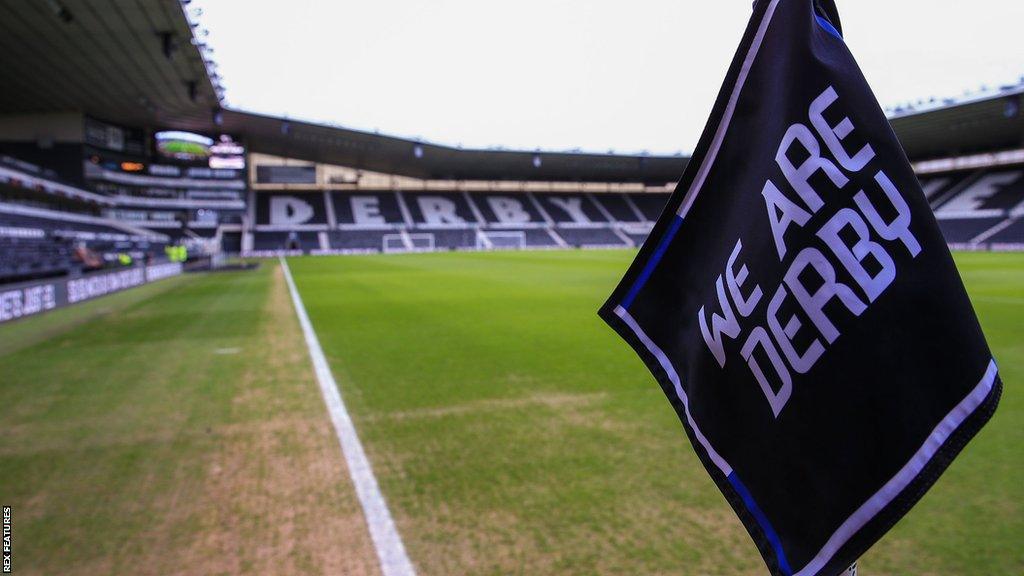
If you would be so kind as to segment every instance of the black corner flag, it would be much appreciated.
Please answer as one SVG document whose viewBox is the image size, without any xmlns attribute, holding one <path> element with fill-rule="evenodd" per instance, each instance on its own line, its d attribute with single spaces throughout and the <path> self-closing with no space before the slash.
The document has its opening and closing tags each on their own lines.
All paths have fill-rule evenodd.
<svg viewBox="0 0 1024 576">
<path fill-rule="evenodd" d="M 699 457 L 746 527 L 774 575 L 835 575 L 851 564 L 912 507 L 994 412 L 1001 388 L 995 365 L 950 254 L 902 148 L 842 38 L 836 10 L 831 0 L 759 0 L 699 144 L 670 202 L 632 266 L 599 314 L 634 348 L 655 375 L 678 414 Z"/>
</svg>

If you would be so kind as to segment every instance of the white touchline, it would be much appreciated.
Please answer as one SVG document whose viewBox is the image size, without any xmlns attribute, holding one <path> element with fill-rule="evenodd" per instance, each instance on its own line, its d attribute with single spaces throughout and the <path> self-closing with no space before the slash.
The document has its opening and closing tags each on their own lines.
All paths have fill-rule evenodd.
<svg viewBox="0 0 1024 576">
<path fill-rule="evenodd" d="M 318 383 L 342 449 L 379 560 L 383 576 L 415 576 L 415 571 L 400 537 L 350 416 L 341 397 L 340 392 L 312 326 L 285 259 L 280 257 L 280 261 L 296 312 L 315 371 Z"/>
</svg>

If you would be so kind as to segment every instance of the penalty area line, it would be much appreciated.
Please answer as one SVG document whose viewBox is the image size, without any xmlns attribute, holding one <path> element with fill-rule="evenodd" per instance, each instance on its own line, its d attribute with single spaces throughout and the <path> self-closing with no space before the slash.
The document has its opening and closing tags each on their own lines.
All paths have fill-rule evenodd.
<svg viewBox="0 0 1024 576">
<path fill-rule="evenodd" d="M 280 262 L 313 365 L 318 383 L 337 436 L 379 560 L 383 576 L 415 576 L 415 571 L 406 551 L 349 414 L 292 277 L 289 266 L 283 257 L 279 257 Z"/>
</svg>

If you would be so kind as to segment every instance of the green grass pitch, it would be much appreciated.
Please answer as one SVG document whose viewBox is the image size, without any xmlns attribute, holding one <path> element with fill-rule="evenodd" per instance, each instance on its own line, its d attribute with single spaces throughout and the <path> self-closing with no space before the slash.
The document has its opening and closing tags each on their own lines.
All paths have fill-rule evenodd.
<svg viewBox="0 0 1024 576">
<path fill-rule="evenodd" d="M 634 255 L 632 251 L 555 251 L 292 258 L 290 267 L 411 558 L 421 574 L 613 574 L 750 575 L 766 573 L 751 541 L 697 460 L 668 402 L 639 360 L 595 315 Z M 0 328 L 0 470 L 0 500 L 15 505 L 15 566 L 27 573 L 114 573 L 150 562 L 165 569 L 190 550 L 197 567 L 216 567 L 217 555 L 238 552 L 246 560 L 223 568 L 223 572 L 266 572 L 261 560 L 279 553 L 294 573 L 323 572 L 322 549 L 367 544 L 352 518 L 359 515 L 344 474 L 326 476 L 315 464 L 339 456 L 273 261 L 260 271 L 181 278 Z M 963 253 L 956 258 L 1000 368 L 1006 389 L 997 414 L 916 508 L 862 560 L 864 575 L 945 574 L 989 576 L 1024 572 L 1024 254 Z M 232 445 L 237 465 L 268 461 L 283 468 L 252 465 L 225 480 L 208 462 L 237 429 L 255 431 L 264 420 L 276 425 Z M 257 495 L 289 469 L 306 489 L 279 492 L 261 507 L 234 498 L 214 512 L 201 511 L 237 490 Z M 331 533 L 298 553 L 275 549 L 296 545 L 269 527 L 292 504 L 299 511 L 291 533 L 313 539 L 317 526 L 328 525 Z M 194 551 L 194 538 L 235 538 Z M 371 556 L 346 574 L 374 573 Z"/>
</svg>

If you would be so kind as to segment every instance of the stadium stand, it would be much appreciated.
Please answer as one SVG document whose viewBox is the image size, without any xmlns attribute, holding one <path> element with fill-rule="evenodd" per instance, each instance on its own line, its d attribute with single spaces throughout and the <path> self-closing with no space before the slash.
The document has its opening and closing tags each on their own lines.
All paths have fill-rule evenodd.
<svg viewBox="0 0 1024 576">
<path fill-rule="evenodd" d="M 223 221 L 210 225 L 195 220 L 188 228 L 149 230 L 129 221 L 0 201 L 0 250 L 4 255 L 0 270 L 0 283 L 78 273 L 86 268 L 74 258 L 75 246 L 91 250 L 109 265 L 122 253 L 158 255 L 175 238 L 193 237 L 218 242 L 225 252 L 264 255 L 283 253 L 356 253 L 360 252 L 578 248 L 618 248 L 642 245 L 668 197 L 665 193 L 563 193 L 357 192 L 321 192 L 307 190 L 256 194 L 250 249 L 244 250 L 244 223 L 233 224 L 234 230 L 223 229 Z M 951 246 L 975 249 L 1024 249 L 1024 170 L 998 169 L 972 171 L 922 178 L 923 189 L 933 204 L 940 228 Z"/>
<path fill-rule="evenodd" d="M 651 225 L 630 197 L 617 193 L 576 194 L 549 192 L 465 193 L 451 190 L 350 193 L 291 190 L 257 194 L 254 251 L 284 249 L 281 232 L 293 231 L 312 232 L 327 231 L 328 252 L 435 249 L 439 250 L 628 246 L 641 243 Z M 641 194 L 644 203 L 659 209 L 669 197 L 664 193 Z M 298 249 L 312 249 L 312 236 L 307 236 Z"/>
<path fill-rule="evenodd" d="M 158 236 L 148 235 L 141 230 L 128 231 L 113 223 L 106 223 L 101 220 L 70 213 L 62 213 L 7 204 L 0 204 L 0 225 L 8 226 L 36 228 L 64 237 L 85 240 L 121 240 L 138 241 L 159 240 Z"/>
<path fill-rule="evenodd" d="M 641 246 L 669 198 L 665 192 L 624 193 L 610 192 L 464 192 L 449 190 L 380 192 L 318 192 L 307 190 L 257 193 L 256 212 L 257 251 L 284 249 L 283 231 L 328 232 L 329 251 L 448 250 L 574 247 L 589 248 Z M 922 189 L 932 205 L 942 231 L 950 244 L 979 246 L 985 243 L 1011 245 L 1020 242 L 1020 218 L 1024 217 L 1024 169 L 1010 167 L 959 171 L 921 177 Z M 297 249 L 314 250 L 317 244 L 315 234 L 306 234 Z M 401 234 L 413 234 L 412 241 Z"/>
<path fill-rule="evenodd" d="M 652 221 L 656 221 L 660 216 L 668 199 L 668 194 L 628 194 L 625 199 L 630 202 L 641 212 L 645 220 Z"/>
<path fill-rule="evenodd" d="M 1014 246 L 1024 246 L 1024 218 L 1018 218 L 1009 221 L 1002 227 L 985 240 L 993 245 L 997 245 L 1004 244 Z"/>
<path fill-rule="evenodd" d="M 940 228 L 948 243 L 955 245 L 975 245 L 983 243 L 1011 244 L 1020 242 L 1017 222 L 1024 214 L 1024 169 L 994 169 L 976 171 L 938 178 L 926 179 L 926 183 L 945 179 L 951 182 L 933 205 Z"/>
<path fill-rule="evenodd" d="M 948 199 L 951 192 L 955 193 L 958 188 L 965 182 L 970 175 L 969 173 L 962 173 L 958 174 L 924 177 L 919 179 L 926 198 L 929 202 L 933 209 L 944 201 Z"/>
<path fill-rule="evenodd" d="M 671 189 L 690 161 L 685 155 L 666 156 L 465 149 L 227 108 L 195 42 L 180 45 L 194 57 L 177 61 L 123 62 L 125 76 L 173 79 L 126 91 L 120 82 L 91 82 L 91 68 L 62 67 L 70 85 L 100 87 L 102 94 L 76 94 L 23 74 L 30 91 L 10 94 L 9 107 L 0 113 L 0 228 L 41 231 L 43 237 L 5 237 L 3 265 L 19 270 L 74 270 L 75 262 L 57 265 L 79 246 L 109 258 L 120 252 L 158 253 L 168 244 L 191 244 L 210 251 L 260 255 L 295 251 L 322 253 L 403 250 L 472 250 L 641 246 L 664 209 Z M 922 188 L 949 243 L 974 248 L 1020 246 L 1024 232 L 1024 155 L 1019 108 L 1008 115 L 1004 99 L 1024 95 L 1024 83 L 982 97 L 890 111 L 891 122 L 909 157 L 918 163 Z M 46 39 L 26 36 L 21 69 L 49 67 Z M 113 34 L 143 53 L 154 35 L 125 19 Z M 86 34 L 63 38 L 85 55 L 96 42 L 110 39 Z M 181 157 L 181 143 L 200 146 L 202 155 Z M 182 41 L 191 35 L 189 24 L 177 16 Z"/>
<path fill-rule="evenodd" d="M 539 191 L 465 192 L 451 189 L 339 191 L 305 188 L 259 192 L 243 203 L 252 216 L 248 219 L 238 212 L 193 207 L 184 212 L 149 210 L 119 203 L 124 196 L 93 192 L 50 178 L 53 172 L 7 156 L 0 157 L 0 187 L 9 192 L 0 199 L 0 227 L 41 230 L 46 241 L 18 239 L 18 256 L 8 268 L 46 273 L 74 268 L 68 261 L 69 248 L 75 241 L 106 255 L 129 250 L 153 251 L 172 241 L 202 240 L 217 242 L 225 252 L 275 253 L 280 252 L 371 252 L 412 250 L 460 250 L 575 247 L 588 248 L 641 246 L 669 198 L 667 192 L 581 192 Z M 1024 242 L 1024 169 L 1011 167 L 960 171 L 922 176 L 921 183 L 947 240 L 954 246 L 1016 246 Z M 63 209 L 71 201 L 77 211 Z M 4 243 L 14 255 L 13 241 Z M 25 264 L 34 259 L 40 263 L 34 267 Z"/>
<path fill-rule="evenodd" d="M 337 224 L 344 225 L 377 227 L 392 224 L 397 225 L 405 223 L 397 195 L 392 192 L 364 193 L 336 193 L 331 193 L 332 203 L 335 211 Z"/>
<path fill-rule="evenodd" d="M 966 178 L 963 185 L 957 188 L 954 193 L 936 206 L 935 214 L 939 218 L 949 218 L 964 217 L 975 218 L 1007 215 L 1011 211 L 1024 206 L 1024 170 L 1015 169 L 978 172 Z"/>
<path fill-rule="evenodd" d="M 523 246 L 529 248 L 540 248 L 563 247 L 565 246 L 564 240 L 550 227 L 543 227 L 540 228 L 503 229 L 506 232 L 518 232 L 522 234 L 523 242 Z M 506 242 L 499 246 L 493 231 L 488 233 L 488 237 L 494 245 L 494 247 L 516 247 L 518 244 Z"/>
<path fill-rule="evenodd" d="M 435 250 L 458 250 L 473 249 L 477 247 L 477 230 L 473 228 L 452 228 L 450 229 L 422 229 L 417 231 L 415 236 L 410 235 L 410 243 L 413 249 L 428 249 L 431 242 Z M 417 244 L 416 236 L 427 241 L 423 244 Z M 432 236 L 432 240 L 426 240 L 426 235 Z"/>
<path fill-rule="evenodd" d="M 167 235 L 137 226 L 134 222 L 100 215 L 109 211 L 113 217 L 119 214 L 113 207 L 117 203 L 105 195 L 86 190 L 62 179 L 52 170 L 5 155 L 0 157 L 0 281 L 4 283 L 77 273 L 107 266 L 119 266 L 123 256 L 148 260 L 161 255 L 170 240 Z"/>
<path fill-rule="evenodd" d="M 614 222 L 626 223 L 646 221 L 650 220 L 631 204 L 627 196 L 619 194 L 591 194 L 589 197 L 599 208 L 603 208 L 604 215 L 610 220 Z M 667 196 L 660 199 L 667 200 Z"/>
<path fill-rule="evenodd" d="M 593 200 L 591 196 L 580 194 L 552 193 L 534 194 L 545 212 L 553 221 L 561 225 L 587 225 L 595 223 L 608 223 L 609 220 Z"/>
<path fill-rule="evenodd" d="M 258 228 L 262 230 L 283 229 L 325 229 L 328 225 L 325 197 L 323 192 L 298 192 L 287 194 L 262 194 L 257 196 L 256 207 L 256 220 Z"/>
<path fill-rule="evenodd" d="M 534 224 L 538 225 L 546 223 L 545 219 L 531 195 L 523 193 L 508 193 L 502 194 L 474 193 L 470 195 L 471 202 L 477 207 L 487 225 L 494 227 L 518 227 L 528 224 Z"/>
<path fill-rule="evenodd" d="M 395 233 L 392 229 L 351 229 L 343 231 L 333 231 L 329 233 L 329 242 L 332 250 L 343 251 L 381 251 L 384 243 L 383 239 L 385 235 Z"/>
<path fill-rule="evenodd" d="M 413 223 L 418 226 L 442 226 L 455 227 L 481 223 L 477 217 L 478 211 L 466 195 L 456 192 L 403 192 L 401 196 Z"/>
<path fill-rule="evenodd" d="M 949 243 L 960 244 L 966 244 L 997 225 L 1005 219 L 997 217 L 990 217 L 988 218 L 967 218 L 939 219 L 938 223 L 943 235 Z"/>
<path fill-rule="evenodd" d="M 649 235 L 649 231 L 641 231 L 637 229 L 632 229 L 627 227 L 622 229 L 622 233 L 631 240 L 634 245 L 641 247 L 648 237 Z"/>
<path fill-rule="evenodd" d="M 317 233 L 307 232 L 285 231 L 287 232 L 259 232 L 255 233 L 254 248 L 257 252 L 278 251 L 311 251 L 320 249 L 320 244 Z"/>
<path fill-rule="evenodd" d="M 65 274 L 71 269 L 71 252 L 68 243 L 46 235 L 43 230 L 26 228 L 10 228 L 3 225 L 0 229 L 0 252 L 4 257 L 0 261 L 0 282 L 7 282 Z"/>
<path fill-rule="evenodd" d="M 558 234 L 570 245 L 578 248 L 589 247 L 624 247 L 632 245 L 612 228 L 582 227 L 574 228 L 565 227 L 558 230 Z"/>
</svg>

